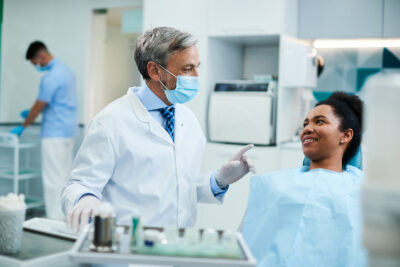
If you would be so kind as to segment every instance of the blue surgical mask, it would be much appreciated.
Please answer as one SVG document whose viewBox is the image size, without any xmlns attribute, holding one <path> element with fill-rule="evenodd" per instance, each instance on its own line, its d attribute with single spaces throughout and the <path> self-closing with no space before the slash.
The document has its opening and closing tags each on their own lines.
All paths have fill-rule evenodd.
<svg viewBox="0 0 400 267">
<path fill-rule="evenodd" d="M 168 89 L 160 80 L 160 82 L 165 89 L 166 96 L 169 102 L 173 104 L 179 103 L 182 104 L 187 102 L 193 99 L 199 90 L 200 86 L 200 81 L 198 76 L 183 76 L 179 75 L 177 76 L 173 74 L 165 68 L 160 65 L 161 69 L 162 68 L 177 79 L 175 89 Z"/>
<path fill-rule="evenodd" d="M 48 66 L 41 66 L 40 64 L 36 64 L 35 67 L 36 70 L 40 72 L 43 72 L 49 70 Z"/>
</svg>

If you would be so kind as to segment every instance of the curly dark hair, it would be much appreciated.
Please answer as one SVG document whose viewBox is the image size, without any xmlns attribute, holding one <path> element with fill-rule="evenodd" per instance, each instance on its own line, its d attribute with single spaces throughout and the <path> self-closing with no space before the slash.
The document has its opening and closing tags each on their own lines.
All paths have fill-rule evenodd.
<svg viewBox="0 0 400 267">
<path fill-rule="evenodd" d="M 353 137 L 344 153 L 342 161 L 344 165 L 354 156 L 357 150 L 361 143 L 362 137 L 362 125 L 363 101 L 359 97 L 355 95 L 351 95 L 341 91 L 337 91 L 332 94 L 329 98 L 323 101 L 317 103 L 315 106 L 324 105 L 328 105 L 332 107 L 335 115 L 339 118 L 340 122 L 339 130 L 344 131 L 350 128 L 353 130 Z"/>
</svg>

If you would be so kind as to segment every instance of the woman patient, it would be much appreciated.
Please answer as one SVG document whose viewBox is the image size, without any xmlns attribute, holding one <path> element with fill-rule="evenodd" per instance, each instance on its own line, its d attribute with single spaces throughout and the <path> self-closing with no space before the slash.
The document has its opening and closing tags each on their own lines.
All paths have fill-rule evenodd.
<svg viewBox="0 0 400 267">
<path fill-rule="evenodd" d="M 366 265 L 366 255 L 361 246 L 362 223 L 360 201 L 360 193 L 363 174 L 361 170 L 353 166 L 347 165 L 348 161 L 354 156 L 361 142 L 362 116 L 362 101 L 356 96 L 351 96 L 341 92 L 336 92 L 328 99 L 319 103 L 309 112 L 304 121 L 304 128 L 300 135 L 304 155 L 310 160 L 310 165 L 298 168 L 257 175 L 251 178 L 250 194 L 247 209 L 242 228 L 243 235 L 259 266 L 362 266 Z"/>
</svg>

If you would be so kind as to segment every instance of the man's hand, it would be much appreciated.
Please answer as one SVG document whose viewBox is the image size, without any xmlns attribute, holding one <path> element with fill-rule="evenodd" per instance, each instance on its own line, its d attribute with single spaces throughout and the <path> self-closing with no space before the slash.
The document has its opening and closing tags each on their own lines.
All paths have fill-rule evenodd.
<svg viewBox="0 0 400 267">
<path fill-rule="evenodd" d="M 93 196 L 89 195 L 85 196 L 79 200 L 73 208 L 68 212 L 67 217 L 67 224 L 69 228 L 73 229 L 74 232 L 77 233 L 82 230 L 84 226 L 88 223 L 89 219 L 93 214 L 97 207 L 101 205 L 102 202 L 97 198 Z"/>
<path fill-rule="evenodd" d="M 221 188 L 225 188 L 226 186 L 235 182 L 240 179 L 249 172 L 255 173 L 255 167 L 252 161 L 248 157 L 244 155 L 247 151 L 253 148 L 255 146 L 252 144 L 248 144 L 250 145 L 245 146 L 217 171 L 216 175 L 216 179 L 217 183 Z"/>
</svg>

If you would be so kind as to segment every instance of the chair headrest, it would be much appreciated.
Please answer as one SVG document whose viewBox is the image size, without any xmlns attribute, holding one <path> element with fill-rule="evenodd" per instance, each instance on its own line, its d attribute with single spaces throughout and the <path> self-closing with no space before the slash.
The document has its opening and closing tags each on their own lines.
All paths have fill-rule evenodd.
<svg viewBox="0 0 400 267">
<path fill-rule="evenodd" d="M 351 157 L 349 161 L 347 164 L 355 167 L 361 170 L 362 170 L 362 156 L 361 145 L 357 150 L 355 154 L 352 158 Z M 303 161 L 303 166 L 309 166 L 310 164 L 310 158 L 309 160 L 306 156 Z"/>
</svg>

